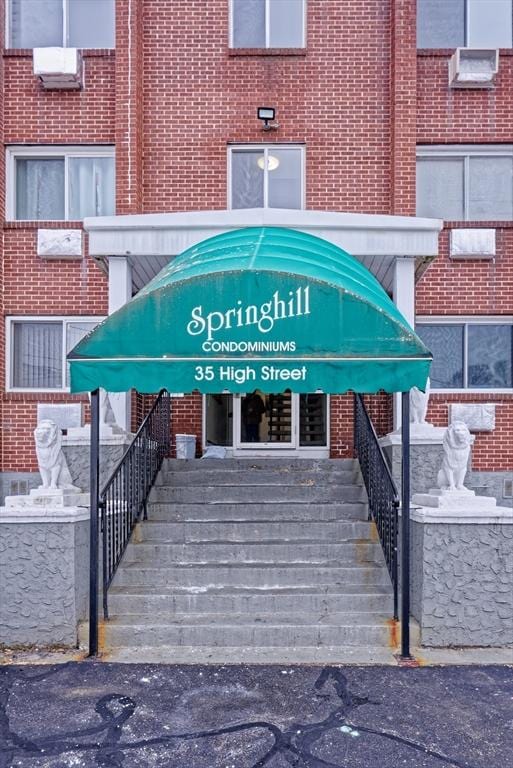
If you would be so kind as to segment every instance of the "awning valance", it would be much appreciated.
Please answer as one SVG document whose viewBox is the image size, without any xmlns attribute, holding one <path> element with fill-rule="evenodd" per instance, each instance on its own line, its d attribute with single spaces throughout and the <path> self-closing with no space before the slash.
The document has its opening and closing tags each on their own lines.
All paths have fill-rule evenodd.
<svg viewBox="0 0 513 768">
<path fill-rule="evenodd" d="M 414 386 L 424 389 L 432 357 L 375 278 L 362 264 L 338 247 L 311 235 L 283 228 L 263 227 L 232 231 L 206 240 L 173 259 L 137 296 L 103 322 L 70 352 L 72 392 L 89 391 L 102 387 L 110 391 L 124 391 L 133 388 L 141 392 L 155 392 L 163 388 L 173 391 L 242 392 L 255 390 L 340 393 L 350 390 L 361 392 L 405 391 Z"/>
</svg>

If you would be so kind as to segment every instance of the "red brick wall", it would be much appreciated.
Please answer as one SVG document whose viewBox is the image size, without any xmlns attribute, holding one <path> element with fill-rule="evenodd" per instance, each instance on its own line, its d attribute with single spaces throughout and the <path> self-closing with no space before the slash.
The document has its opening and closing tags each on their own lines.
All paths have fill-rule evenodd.
<svg viewBox="0 0 513 768">
<path fill-rule="evenodd" d="M 6 145 L 19 144 L 114 144 L 114 85 L 115 57 L 112 51 L 89 51 L 85 53 L 86 88 L 82 91 L 60 92 L 45 92 L 32 74 L 32 51 L 4 51 L 0 64 L 4 83 L 1 110 L 2 143 Z M 37 228 L 67 228 L 82 227 L 78 222 L 8 222 L 2 224 L 2 315 L 103 315 L 107 314 L 107 282 L 105 276 L 87 255 L 87 241 L 83 260 L 78 261 L 44 260 L 36 255 Z M 13 471 L 36 471 L 37 467 L 32 435 L 36 422 L 37 403 L 83 401 L 88 415 L 87 397 L 72 396 L 67 393 L 6 393 L 4 337 L 5 323 L 2 318 L 0 334 L 1 398 L 1 469 Z M 5 186 L 4 155 L 2 150 L 0 164 L 0 198 L 2 223 L 5 211 Z"/>
<path fill-rule="evenodd" d="M 415 153 L 416 143 L 512 142 L 513 54 L 502 53 L 496 90 L 459 92 L 447 89 L 447 52 L 415 52 L 415 0 L 308 0 L 307 47 L 304 51 L 229 51 L 228 46 L 228 1 L 220 0 L 117 0 L 116 52 L 85 52 L 86 88 L 79 92 L 44 92 L 33 77 L 30 51 L 4 51 L 0 61 L 0 83 L 4 97 L 0 104 L 0 133 L 3 143 L 116 144 L 117 212 L 122 213 L 222 209 L 227 205 L 227 148 L 230 143 L 263 142 L 298 143 L 306 145 L 306 204 L 309 209 L 406 214 L 415 213 Z M 35 255 L 35 224 L 8 224 L 0 230 L 2 303 L 3 314 L 104 314 L 107 309 L 106 277 L 88 257 L 79 262 L 45 262 Z M 448 231 L 441 236 L 441 253 L 419 282 L 417 293 L 418 314 L 513 313 L 513 225 L 500 224 L 497 235 L 498 254 L 494 262 L 451 262 L 448 257 Z M 71 401 L 71 395 L 2 394 L 0 408 L 3 437 L 1 462 L 3 470 L 36 468 L 31 435 L 35 420 L 35 403 L 44 399 Z M 490 435 L 479 435 L 474 449 L 474 466 L 485 470 L 510 467 L 513 397 L 500 396 L 496 431 Z M 331 455 L 350 456 L 352 449 L 352 395 L 331 398 Z M 193 395 L 173 401 L 173 432 L 194 432 L 201 444 L 201 397 Z M 380 435 L 391 429 L 391 398 L 383 395 L 366 400 Z M 484 399 L 469 393 L 463 396 L 433 395 L 429 418 L 445 425 L 449 399 Z M 263 134 L 255 110 L 265 103 L 276 107 L 279 130 Z M 149 398 L 134 398 L 133 427 L 137 426 L 147 410 Z M 4 212 L 4 154 L 0 153 L 0 219 Z M 0 373 L 4 381 L 4 324 L 0 323 Z"/>
<path fill-rule="evenodd" d="M 85 52 L 84 61 L 86 86 L 83 90 L 63 91 L 44 91 L 32 71 L 32 51 L 20 52 L 9 50 L 4 52 L 5 81 L 3 90 L 5 125 L 4 143 L 10 144 L 114 144 L 114 55 L 112 51 Z"/>
<path fill-rule="evenodd" d="M 220 209 L 227 207 L 226 170 L 227 143 L 234 142 L 306 142 L 307 208 L 381 213 L 390 210 L 390 104 L 390 0 L 347 2 L 336 0 L 308 0 L 308 48 L 293 55 L 246 55 L 228 50 L 228 2 L 224 0 L 145 0 L 143 17 L 144 35 L 144 211 Z M 264 133 L 256 116 L 257 106 L 265 104 L 276 106 L 279 131 Z"/>
<path fill-rule="evenodd" d="M 416 296 L 416 311 L 418 315 L 513 315 L 513 224 L 501 222 L 447 223 L 440 239 L 440 255 L 423 276 L 418 285 Z M 513 114 L 513 50 L 501 51 L 498 77 L 494 90 L 452 90 L 447 87 L 448 60 L 453 51 L 421 51 L 417 58 L 417 144 L 498 144 L 512 141 L 511 123 Z M 428 417 L 435 425 L 446 426 L 448 422 L 448 406 L 450 402 L 496 402 L 496 429 L 491 433 L 477 433 L 471 464 L 475 470 L 513 470 L 513 395 L 478 394 L 469 392 L 464 394 L 435 394 L 431 396 Z M 456 261 L 449 258 L 449 230 L 451 226 L 496 227 L 497 254 L 494 260 Z"/>
<path fill-rule="evenodd" d="M 330 454 L 331 458 L 349 458 L 353 456 L 353 429 L 354 422 L 353 415 L 354 411 L 353 396 L 351 393 L 346 395 L 335 395 L 330 398 Z"/>
<path fill-rule="evenodd" d="M 194 393 L 180 398 L 172 398 L 171 409 L 172 438 L 171 445 L 171 455 L 176 457 L 176 434 L 191 434 L 196 435 L 196 455 L 201 457 L 203 436 L 202 431 L 202 405 L 203 399 L 199 393 Z"/>
<path fill-rule="evenodd" d="M 499 71 L 495 88 L 491 90 L 461 90 L 448 88 L 448 61 L 453 51 L 424 51 L 419 53 L 417 61 L 417 144 L 497 143 L 512 143 L 511 120 L 513 105 L 513 50 L 501 50 L 500 55 Z"/>
<path fill-rule="evenodd" d="M 416 315 L 463 315 L 467 314 L 488 315 L 513 314 L 513 227 L 496 222 L 497 228 L 497 256 L 492 260 L 457 260 L 449 258 L 449 228 L 444 229 L 440 239 L 440 255 L 430 266 L 417 285 L 416 298 Z M 473 223 L 468 226 L 481 226 Z"/>
</svg>

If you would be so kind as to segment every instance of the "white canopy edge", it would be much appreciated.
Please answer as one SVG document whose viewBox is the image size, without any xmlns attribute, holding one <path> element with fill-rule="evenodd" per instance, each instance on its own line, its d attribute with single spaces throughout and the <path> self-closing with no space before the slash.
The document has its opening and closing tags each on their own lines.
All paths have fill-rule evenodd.
<svg viewBox="0 0 513 768">
<path fill-rule="evenodd" d="M 134 292 L 138 290 L 172 258 L 192 246 L 208 238 L 234 229 L 259 226 L 288 227 L 318 236 L 340 247 L 363 262 L 378 278 L 386 290 L 390 292 L 393 267 L 396 258 L 415 258 L 418 275 L 438 253 L 438 235 L 443 226 L 443 220 L 415 217 L 287 209 L 259 208 L 254 209 L 199 211 L 86 218 L 83 226 L 89 234 L 89 253 L 108 270 L 107 257 L 128 257 L 132 271 Z"/>
</svg>

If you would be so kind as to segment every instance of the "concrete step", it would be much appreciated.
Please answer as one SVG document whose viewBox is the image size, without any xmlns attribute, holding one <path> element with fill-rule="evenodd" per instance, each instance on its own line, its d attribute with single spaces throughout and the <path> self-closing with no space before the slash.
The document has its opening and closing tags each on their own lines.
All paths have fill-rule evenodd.
<svg viewBox="0 0 513 768">
<path fill-rule="evenodd" d="M 242 521 L 249 520 L 262 522 L 276 522 L 280 520 L 320 522 L 351 520 L 357 520 L 366 521 L 368 516 L 368 504 L 363 502 L 323 503 L 293 503 L 283 502 L 279 503 L 269 502 L 261 503 L 257 500 L 246 500 L 235 503 L 197 504 L 152 503 L 148 508 L 149 519 L 153 521 L 199 521 Z"/>
<path fill-rule="evenodd" d="M 310 613 L 353 611 L 362 613 L 380 611 L 391 617 L 393 609 L 393 597 L 391 587 L 387 586 L 356 585 L 334 586 L 288 587 L 257 591 L 250 588 L 235 587 L 218 589 L 206 587 L 200 592 L 188 587 L 162 588 L 134 586 L 112 587 L 109 592 L 109 610 L 111 615 L 132 614 L 147 614 L 152 615 L 182 613 L 254 613 L 291 612 L 298 611 Z"/>
<path fill-rule="evenodd" d="M 374 523 L 368 521 L 367 497 L 357 462 L 351 460 L 253 459 L 166 461 L 150 497 L 149 520 L 138 524 L 109 591 L 109 620 L 101 629 L 104 649 L 168 648 L 181 655 L 215 650 L 239 658 L 249 649 L 271 648 L 279 656 L 301 648 L 313 659 L 318 648 L 388 648 L 394 637 L 390 619 L 393 609 L 393 594 Z"/>
<path fill-rule="evenodd" d="M 362 479 L 359 471 L 355 469 L 341 470 L 337 472 L 313 469 L 297 470 L 291 470 L 286 466 L 280 469 L 226 469 L 222 468 L 190 470 L 186 472 L 180 470 L 162 471 L 159 475 L 156 486 L 187 487 L 216 486 L 242 486 L 267 485 L 271 486 L 292 485 L 345 485 L 353 483 L 361 483 Z"/>
<path fill-rule="evenodd" d="M 299 664 L 310 665 L 388 665 L 397 666 L 396 652 L 397 648 L 392 644 L 377 646 L 313 646 L 291 647 L 253 647 L 167 646 L 149 647 L 142 645 L 136 647 L 130 646 L 102 649 L 102 659 L 111 663 L 148 664 L 218 665 L 263 664 L 295 667 Z M 84 623 L 78 627 L 81 647 L 87 648 L 88 626 Z M 426 655 L 423 648 L 422 656 Z"/>
<path fill-rule="evenodd" d="M 102 635 L 105 646 L 110 648 L 131 645 L 158 646 L 162 645 L 223 647 L 270 646 L 286 647 L 349 645 L 385 645 L 391 640 L 390 619 L 382 613 L 339 613 L 316 615 L 299 613 L 289 614 L 231 614 L 184 614 L 171 616 L 163 615 L 157 617 L 137 614 L 129 617 L 113 617 L 104 623 Z"/>
<path fill-rule="evenodd" d="M 367 541 L 336 543 L 324 541 L 272 541 L 262 540 L 254 542 L 248 541 L 240 542 L 166 543 L 130 543 L 125 554 L 124 563 L 136 562 L 148 564 L 157 563 L 164 565 L 175 563 L 192 564 L 197 563 L 228 564 L 233 562 L 242 563 L 256 563 L 274 561 L 292 563 L 296 562 L 352 564 L 363 564 L 369 562 L 382 563 L 381 547 L 377 544 Z"/>
<path fill-rule="evenodd" d="M 356 459 L 324 459 L 280 458 L 251 458 L 199 459 L 184 460 L 174 459 L 165 459 L 163 463 L 163 471 L 179 470 L 184 472 L 209 469 L 225 469 L 229 470 L 246 469 L 272 470 L 286 468 L 290 471 L 302 471 L 309 470 L 332 471 L 337 472 L 341 470 L 358 469 L 360 465 Z"/>
<path fill-rule="evenodd" d="M 281 520 L 277 522 L 265 522 L 248 520 L 241 522 L 210 522 L 160 522 L 149 520 L 137 525 L 132 539 L 134 543 L 151 541 L 171 544 L 201 542 L 253 541 L 278 540 L 309 540 L 328 541 L 339 543 L 350 540 L 371 539 L 377 540 L 375 524 L 368 521 L 360 521 L 314 522 Z"/>
<path fill-rule="evenodd" d="M 252 499 L 257 499 L 261 502 L 268 501 L 276 502 L 281 501 L 292 503 L 296 501 L 314 503 L 367 501 L 364 486 L 352 484 L 348 485 L 314 486 L 308 481 L 303 485 L 288 485 L 284 483 L 278 486 L 256 485 L 236 486 L 206 486 L 190 487 L 154 486 L 149 497 L 149 502 L 186 503 L 201 503 L 208 504 L 221 502 L 230 503 Z"/>
<path fill-rule="evenodd" d="M 160 587 L 188 586 L 201 591 L 206 587 L 217 588 L 238 586 L 258 590 L 282 586 L 313 585 L 344 585 L 348 584 L 387 585 L 390 580 L 386 568 L 369 562 L 363 566 L 315 565 L 309 564 L 270 562 L 249 565 L 236 563 L 216 566 L 211 564 L 195 565 L 178 564 L 170 566 L 149 565 L 138 563 L 122 563 L 114 578 L 113 586 L 154 586 L 157 593 Z"/>
</svg>

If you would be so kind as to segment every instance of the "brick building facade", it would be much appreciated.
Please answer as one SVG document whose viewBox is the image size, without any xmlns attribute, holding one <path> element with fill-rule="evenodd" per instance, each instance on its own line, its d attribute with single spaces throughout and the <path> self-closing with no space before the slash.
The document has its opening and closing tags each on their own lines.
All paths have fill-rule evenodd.
<svg viewBox="0 0 513 768">
<path fill-rule="evenodd" d="M 415 314 L 441 348 L 433 350 L 442 385 L 434 384 L 427 419 L 438 426 L 447 426 L 451 402 L 495 404 L 495 429 L 477 432 L 471 463 L 475 485 L 486 484 L 479 473 L 496 473 L 499 503 L 508 504 L 508 474 L 513 470 L 513 383 L 512 379 L 513 243 L 512 163 L 513 49 L 487 43 L 486 50 L 500 49 L 498 73 L 491 88 L 453 88 L 448 85 L 448 63 L 460 41 L 450 47 L 417 48 L 417 0 L 310 0 L 286 3 L 290 14 L 304 13 L 301 39 L 289 47 L 272 47 L 272 17 L 267 26 L 268 39 L 256 47 L 241 47 L 245 31 L 230 0 L 100 0 L 89 5 L 88 14 L 105 13 L 103 6 L 115 6 L 114 48 L 82 48 L 83 70 L 80 89 L 47 89 L 34 72 L 33 49 L 13 47 L 30 23 L 19 0 L 3 0 L 7 34 L 2 53 L 0 128 L 4 150 L 0 158 L 2 323 L 0 327 L 1 403 L 1 470 L 6 485 L 37 470 L 32 437 L 39 402 L 83 402 L 86 419 L 88 399 L 66 392 L 65 361 L 53 387 L 44 378 L 30 387 L 22 362 L 18 371 L 15 346 L 40 342 L 23 341 L 24 322 L 62 321 L 65 348 L 68 323 L 104 318 L 114 307 L 109 300 L 109 259 L 92 259 L 88 252 L 88 235 L 84 232 L 81 253 L 75 258 L 38 255 L 38 231 L 82 230 L 82 220 L 72 220 L 73 182 L 82 158 L 109 147 L 115 154 L 115 209 L 98 208 L 92 213 L 130 215 L 220 211 L 253 206 L 233 205 L 235 154 L 264 146 L 279 152 L 294 148 L 301 154 L 301 204 L 306 211 L 444 218 L 438 256 L 416 272 Z M 417 154 L 428 163 L 441 156 L 471 176 L 461 183 L 465 211 L 456 220 L 444 215 L 443 202 L 428 197 L 441 186 L 429 168 L 427 184 L 417 193 Z M 31 218 L 27 210 L 46 207 L 22 189 L 50 167 L 27 162 L 31 158 L 53 161 L 64 159 L 65 214 Z M 352 454 L 352 400 L 348 395 L 330 397 L 329 451 L 333 457 Z M 480 214 L 470 185 L 488 172 L 473 161 L 499 155 L 499 215 Z M 494 230 L 495 251 L 455 259 L 450 252 L 450 233 L 465 229 Z M 193 394 L 174 400 L 174 432 L 196 432 L 199 447 L 204 439 L 202 398 Z M 381 435 L 393 427 L 392 397 L 373 397 L 370 407 Z M 262 104 L 274 106 L 279 127 L 265 133 L 255 113 Z M 476 355 L 491 349 L 482 371 L 472 367 L 473 349 L 468 340 L 476 339 Z M 440 3 L 418 0 L 423 6 L 421 22 L 440 11 Z M 144 402 L 132 395 L 132 427 L 144 412 Z M 460 181 L 449 178 L 447 189 L 453 211 Z M 461 361 L 447 363 L 446 350 L 461 352 Z M 95 171 L 95 189 L 104 182 L 104 171 Z M 73 17 L 67 0 L 63 0 L 64 14 Z M 443 376 L 447 364 L 453 378 Z"/>
</svg>

